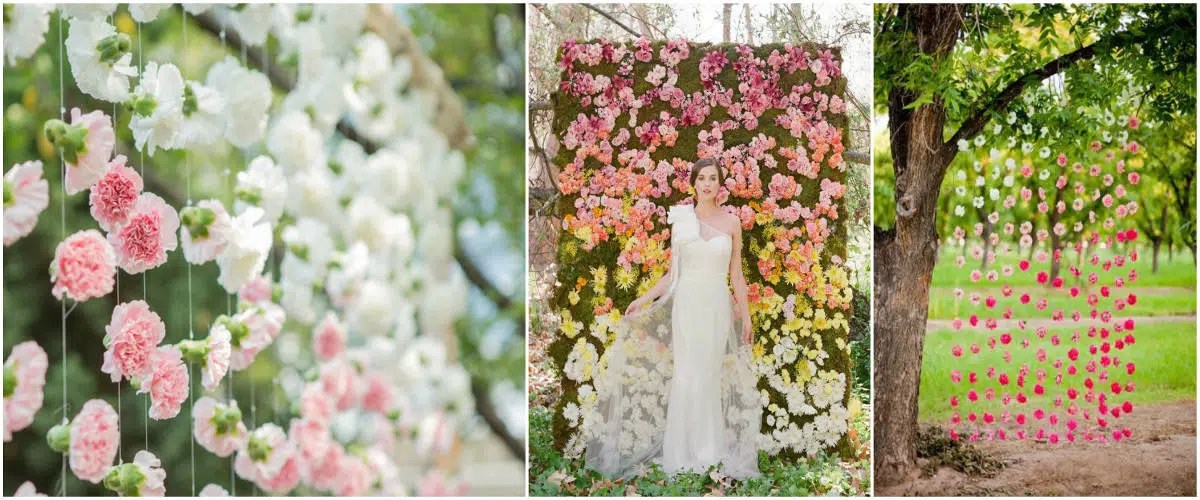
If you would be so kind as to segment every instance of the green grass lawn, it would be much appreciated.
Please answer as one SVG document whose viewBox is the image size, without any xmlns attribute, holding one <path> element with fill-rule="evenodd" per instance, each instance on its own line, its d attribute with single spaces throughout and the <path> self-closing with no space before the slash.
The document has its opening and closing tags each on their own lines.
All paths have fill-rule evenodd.
<svg viewBox="0 0 1200 500">
<path fill-rule="evenodd" d="M 1041 318 L 1049 319 L 1054 310 L 1062 309 L 1069 324 L 1071 312 L 1078 310 L 1086 319 L 1093 308 L 1087 304 L 1087 291 L 1082 291 L 1077 297 L 1071 298 L 1066 288 L 1060 289 L 1032 287 L 1015 290 L 1011 296 L 1004 298 L 1000 287 L 962 287 L 965 294 L 962 299 L 955 300 L 952 287 L 932 288 L 930 294 L 929 319 L 950 319 L 959 318 L 966 321 L 973 313 L 981 318 L 994 317 L 1000 319 L 1006 307 L 1012 307 L 1014 318 L 1030 319 Z M 1100 311 L 1113 309 L 1113 300 L 1119 297 L 1125 299 L 1131 292 L 1137 296 L 1137 303 L 1121 311 L 1113 311 L 1114 316 L 1120 317 L 1137 316 L 1157 316 L 1194 315 L 1197 305 L 1195 288 L 1158 288 L 1153 290 L 1139 286 L 1127 286 L 1119 289 L 1111 287 L 1111 296 L 1107 298 L 1101 297 L 1096 307 Z M 992 294 L 997 300 L 995 308 L 989 310 L 982 301 L 976 306 L 967 299 L 972 292 L 980 293 L 984 298 Z M 1035 302 L 1040 296 L 1048 299 L 1046 310 L 1036 310 Z M 1027 304 L 1020 304 L 1021 293 L 1029 293 L 1033 299 Z M 1099 294 L 1098 286 L 1093 293 Z M 1142 285 L 1140 278 L 1136 285 Z"/>
<path fill-rule="evenodd" d="M 999 398 L 986 402 L 981 395 L 989 386 L 1002 392 L 996 379 L 986 379 L 985 372 L 988 366 L 995 366 L 998 373 L 1006 370 L 1011 378 L 1008 390 L 1015 393 L 1015 374 L 1022 363 L 1029 363 L 1032 374 L 1026 377 L 1025 391 L 1032 401 L 1046 402 L 1043 406 L 1050 406 L 1056 395 L 1065 393 L 1066 385 L 1054 386 L 1055 371 L 1052 364 L 1056 358 L 1065 358 L 1071 346 L 1070 338 L 1073 328 L 1050 329 L 1062 337 L 1062 344 L 1051 346 L 1050 335 L 1041 340 L 1030 332 L 1032 343 L 1029 349 L 1020 348 L 1021 335 L 1014 335 L 1014 342 L 1008 346 L 1012 354 L 1012 364 L 1004 364 L 1001 347 L 989 352 L 986 343 L 988 335 L 975 330 L 940 330 L 926 333 L 920 384 L 919 417 L 922 421 L 946 422 L 954 412 L 948 401 L 952 394 L 958 395 L 960 412 L 965 416 L 967 410 L 997 412 L 1002 408 Z M 1110 395 L 1110 401 L 1130 400 L 1134 405 L 1164 401 L 1196 398 L 1196 323 L 1192 321 L 1145 324 L 1135 329 L 1136 343 L 1117 352 L 1122 366 L 1127 362 L 1135 363 L 1136 371 L 1132 378 L 1136 385 L 1136 391 L 1116 396 Z M 1046 394 L 1035 398 L 1032 391 L 1036 370 L 1040 367 L 1047 369 Z M 952 346 L 959 344 L 966 348 L 973 342 L 978 342 L 983 349 L 979 355 L 971 355 L 968 350 L 960 359 L 951 354 Z M 1087 346 L 1098 339 L 1087 338 L 1085 332 L 1078 345 L 1081 360 L 1090 359 Z M 979 401 L 973 404 L 966 402 L 966 390 L 973 387 L 981 394 Z M 1036 352 L 1039 347 L 1046 349 L 1049 358 L 1045 364 L 1037 363 Z M 964 380 L 958 384 L 952 383 L 949 376 L 952 369 L 961 370 Z M 965 380 L 970 371 L 978 371 L 979 381 L 972 386 Z M 1067 377 L 1081 387 L 1083 376 Z M 1123 370 L 1114 378 L 1119 381 L 1128 380 Z M 1084 374 L 1082 362 L 1077 364 Z M 1026 404 L 1030 410 L 1036 406 Z"/>
<path fill-rule="evenodd" d="M 824 456 L 809 460 L 785 461 L 760 453 L 759 466 L 763 476 L 746 481 L 723 485 L 708 474 L 686 473 L 670 479 L 656 466 L 647 474 L 628 481 L 612 481 L 589 469 L 584 468 L 582 459 L 566 459 L 554 448 L 550 428 L 550 410 L 535 406 L 530 409 L 529 421 L 531 458 L 529 471 L 530 495 L 535 496 L 588 495 L 593 496 L 690 496 L 713 495 L 763 496 L 864 495 L 870 491 L 869 457 L 865 454 L 853 463 L 840 462 L 837 457 Z M 851 423 L 860 443 L 870 443 L 870 415 L 866 412 L 860 412 Z M 868 452 L 870 447 L 864 444 L 863 449 Z"/>
<path fill-rule="evenodd" d="M 1197 272 L 1189 252 L 1177 252 L 1172 261 L 1167 260 L 1165 250 L 1160 256 L 1158 273 L 1152 273 L 1152 259 L 1148 248 L 1139 249 L 1139 259 L 1135 262 L 1126 262 L 1123 273 L 1127 273 L 1129 269 L 1136 269 L 1139 275 L 1138 280 L 1133 285 L 1141 287 L 1182 287 L 1195 288 Z M 974 283 L 970 282 L 970 272 L 978 268 L 978 261 L 973 261 L 968 256 L 966 264 L 961 268 L 955 266 L 955 260 L 959 253 L 956 247 L 944 247 L 941 257 L 933 272 L 932 287 L 986 288 L 995 286 L 995 283 L 984 280 Z M 1033 261 L 1029 271 L 1021 272 L 1016 265 L 1025 257 L 1011 254 L 997 255 L 995 262 L 987 268 L 999 272 L 1004 264 L 1013 265 L 1014 275 L 1004 278 L 1004 282 L 1014 287 L 1028 287 L 1039 286 L 1036 282 L 1037 272 L 1042 270 L 1049 271 L 1050 266 L 1049 262 L 1042 264 Z M 1102 276 L 1116 276 L 1113 271 L 1104 272 L 1099 270 L 1098 266 L 1093 266 L 1085 260 L 1081 267 L 1085 274 L 1095 268 Z M 1064 252 L 1064 264 L 1078 262 L 1073 251 Z M 1111 258 L 1112 252 L 1099 251 L 1102 259 Z"/>
</svg>

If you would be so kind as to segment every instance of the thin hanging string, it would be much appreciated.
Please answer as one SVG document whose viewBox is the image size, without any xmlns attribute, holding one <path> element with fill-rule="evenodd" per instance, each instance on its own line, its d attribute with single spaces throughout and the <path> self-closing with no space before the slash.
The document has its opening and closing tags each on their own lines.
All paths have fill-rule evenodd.
<svg viewBox="0 0 1200 500">
<path fill-rule="evenodd" d="M 188 290 L 188 340 L 194 340 L 193 291 L 192 264 L 184 259 L 187 268 Z M 184 149 L 184 161 L 186 173 L 186 206 L 191 207 L 193 203 L 191 189 L 191 177 L 190 150 Z M 195 452 L 196 436 L 191 432 L 190 449 L 191 487 L 192 496 L 196 496 L 196 483 Z M 183 50 L 183 62 L 186 67 L 187 59 L 187 35 L 188 17 L 187 12 L 181 3 L 181 12 L 183 17 L 182 28 Z M 195 386 L 192 374 L 194 367 L 189 364 L 189 411 L 194 414 L 194 406 Z"/>
<path fill-rule="evenodd" d="M 117 392 L 118 396 L 117 400 L 118 412 L 118 429 L 123 420 L 122 405 L 122 381 L 118 380 L 116 383 Z M 120 270 L 117 270 L 115 278 L 115 296 L 117 305 L 121 303 L 120 296 Z M 118 103 L 113 103 L 113 113 L 112 117 L 114 130 L 118 128 L 119 121 L 118 118 Z M 123 465 L 123 453 L 122 440 L 117 439 L 118 449 L 118 463 Z M 115 21 L 113 16 L 109 16 L 109 23 L 115 26 Z"/>
<path fill-rule="evenodd" d="M 235 455 L 230 455 L 230 492 L 232 496 L 237 496 L 235 470 Z M 234 386 L 234 370 L 230 369 L 228 372 L 228 382 L 227 387 L 228 395 L 228 399 L 231 405 L 235 401 Z M 219 35 L 223 55 L 226 51 L 226 20 L 225 16 L 219 16 L 221 21 L 221 28 Z M 231 300 L 232 294 L 226 294 L 226 314 L 232 317 L 232 305 Z M 232 195 L 232 185 L 229 181 L 230 175 L 230 171 L 227 166 L 223 173 L 226 177 L 226 183 L 229 189 Z M 232 212 L 234 200 L 231 195 L 230 204 L 228 210 Z"/>
<path fill-rule="evenodd" d="M 62 373 L 62 411 L 64 424 L 68 423 L 67 382 L 67 358 L 66 319 L 67 313 L 65 301 L 60 301 L 61 323 Z M 60 120 L 65 120 L 65 103 L 63 71 L 63 41 L 62 36 L 63 22 L 61 12 L 58 16 L 58 43 L 59 55 L 58 60 L 59 78 Z M 63 154 L 60 148 L 61 182 L 62 191 L 60 200 L 61 218 L 61 239 L 66 240 L 66 183 L 67 165 Z M 67 485 L 66 475 L 68 454 L 63 454 L 61 469 L 61 490 L 62 496 L 66 496 Z"/>
<path fill-rule="evenodd" d="M 149 405 L 149 395 L 147 392 L 142 399 L 143 405 L 143 427 L 145 448 L 149 449 L 148 417 Z M 138 41 L 138 59 L 139 75 L 144 75 L 143 58 L 143 51 L 141 33 L 141 24 L 140 20 L 136 25 L 136 29 Z M 143 301 L 148 304 L 148 270 L 142 270 L 143 296 Z M 139 165 L 142 179 L 145 179 L 145 170 L 144 149 L 139 149 Z"/>
</svg>

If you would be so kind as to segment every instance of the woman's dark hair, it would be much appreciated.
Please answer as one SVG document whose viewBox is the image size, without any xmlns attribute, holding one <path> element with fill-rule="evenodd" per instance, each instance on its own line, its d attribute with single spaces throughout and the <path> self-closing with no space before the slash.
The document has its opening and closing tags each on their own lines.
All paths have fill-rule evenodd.
<svg viewBox="0 0 1200 500">
<path fill-rule="evenodd" d="M 715 166 L 717 171 L 718 181 L 718 185 L 724 185 L 725 179 L 723 171 L 714 159 L 710 157 L 698 159 L 693 165 L 690 174 L 690 179 L 691 185 L 695 185 L 699 173 L 707 166 Z"/>
</svg>

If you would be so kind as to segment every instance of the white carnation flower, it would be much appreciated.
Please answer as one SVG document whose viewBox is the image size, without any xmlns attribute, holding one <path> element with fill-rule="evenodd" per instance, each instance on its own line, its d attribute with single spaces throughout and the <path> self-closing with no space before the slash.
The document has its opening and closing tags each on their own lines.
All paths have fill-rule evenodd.
<svg viewBox="0 0 1200 500">
<path fill-rule="evenodd" d="M 302 111 L 296 110 L 289 110 L 278 116 L 267 135 L 267 149 L 286 173 L 293 173 L 311 168 L 316 165 L 324 165 L 326 161 L 324 147 L 324 136 L 312 126 L 309 116 Z"/>
<path fill-rule="evenodd" d="M 90 20 L 74 19 L 70 24 L 69 35 L 65 42 L 67 55 L 76 84 L 81 91 L 93 97 L 104 101 L 118 103 L 125 102 L 129 96 L 129 78 L 138 75 L 138 69 L 131 65 L 132 57 L 131 50 L 132 42 L 129 36 L 118 32 L 112 25 L 103 20 Z"/>
<path fill-rule="evenodd" d="M 193 81 L 188 81 L 184 88 L 184 96 L 182 109 L 183 119 L 176 140 L 176 147 L 185 148 L 199 146 L 211 146 L 221 137 L 225 129 L 226 123 L 225 111 L 226 101 L 220 93 L 213 89 Z"/>
<path fill-rule="evenodd" d="M 349 51 L 365 27 L 366 17 L 368 8 L 366 4 L 326 4 L 322 3 L 313 5 L 313 18 L 320 30 L 320 35 L 326 44 L 328 53 L 339 58 Z"/>
<path fill-rule="evenodd" d="M 157 148 L 173 149 L 183 122 L 182 112 L 184 91 L 184 81 L 178 68 L 172 64 L 159 65 L 151 60 L 146 66 L 129 104 L 132 109 L 129 125 L 134 137 L 137 148 L 153 156 Z"/>
<path fill-rule="evenodd" d="M 73 20 L 91 21 L 102 20 L 112 15 L 116 11 L 117 4 L 113 3 L 74 3 L 59 5 L 58 9 L 62 15 Z M 74 27 L 74 23 L 72 23 L 72 28 Z"/>
<path fill-rule="evenodd" d="M 216 260 L 220 271 L 218 281 L 228 293 L 238 293 L 242 285 L 260 275 L 265 265 L 267 254 L 271 249 L 273 237 L 271 226 L 268 222 L 262 220 L 264 213 L 261 208 L 251 207 L 232 219 L 229 232 L 228 244 Z"/>
<path fill-rule="evenodd" d="M 266 41 L 273 8 L 272 3 L 257 3 L 245 5 L 240 11 L 234 11 L 231 16 L 231 25 L 239 34 L 244 43 L 252 47 L 262 46 Z"/>
<path fill-rule="evenodd" d="M 308 217 L 325 220 L 331 223 L 338 223 L 341 219 L 341 212 L 336 195 L 332 193 L 333 177 L 328 168 L 323 165 L 319 165 L 291 174 L 289 178 L 285 208 L 292 215 L 296 217 Z"/>
<path fill-rule="evenodd" d="M 183 7 L 189 14 L 194 15 L 200 15 L 206 12 L 216 4 L 208 3 L 183 3 Z"/>
<path fill-rule="evenodd" d="M 246 148 L 263 137 L 267 123 L 267 114 L 272 102 L 271 84 L 268 78 L 260 72 L 244 68 L 233 56 L 227 56 L 225 60 L 213 65 L 207 75 L 206 84 L 221 93 L 227 101 L 225 135 L 229 142 L 240 148 Z"/>
<path fill-rule="evenodd" d="M 134 21 L 143 23 L 153 21 L 157 19 L 163 11 L 172 6 L 172 4 L 162 3 L 163 4 L 147 3 L 132 3 L 127 6 L 130 14 Z"/>
<path fill-rule="evenodd" d="M 246 170 L 237 174 L 237 186 L 235 190 L 236 198 L 234 208 L 235 213 L 242 213 L 250 207 L 261 207 L 265 212 L 268 221 L 273 223 L 279 219 L 282 214 L 287 196 L 287 180 L 282 169 L 268 156 L 263 155 L 255 158 Z"/>
<path fill-rule="evenodd" d="M 23 59 L 33 55 L 43 43 L 49 27 L 49 12 L 54 9 L 52 4 L 5 4 L 4 9 L 3 41 L 6 57 L 10 66 L 16 65 L 18 59 Z"/>
<path fill-rule="evenodd" d="M 295 223 L 283 229 L 281 236 L 290 253 L 320 269 L 325 269 L 332 257 L 334 252 L 333 238 L 328 225 L 316 219 L 304 217 L 300 217 Z"/>
</svg>

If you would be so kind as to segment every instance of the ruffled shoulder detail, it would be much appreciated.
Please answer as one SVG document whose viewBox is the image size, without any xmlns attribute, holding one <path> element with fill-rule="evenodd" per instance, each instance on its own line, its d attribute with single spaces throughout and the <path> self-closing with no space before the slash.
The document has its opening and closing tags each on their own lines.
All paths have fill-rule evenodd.
<svg viewBox="0 0 1200 500">
<path fill-rule="evenodd" d="M 694 206 L 681 204 L 670 207 L 668 214 L 668 223 L 673 224 L 686 219 L 695 219 Z"/>
</svg>

